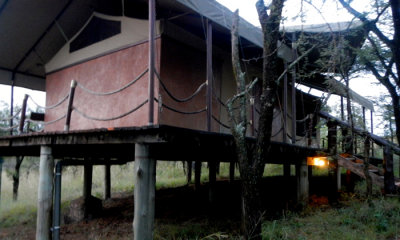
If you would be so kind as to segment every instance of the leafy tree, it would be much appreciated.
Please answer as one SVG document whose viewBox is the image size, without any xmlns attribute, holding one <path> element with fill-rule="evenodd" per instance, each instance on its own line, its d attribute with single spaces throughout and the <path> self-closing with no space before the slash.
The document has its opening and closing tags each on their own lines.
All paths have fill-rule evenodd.
<svg viewBox="0 0 400 240">
<path fill-rule="evenodd" d="M 388 0 L 390 1 L 375 0 L 372 10 L 369 12 L 362 13 L 358 11 L 351 5 L 352 1 L 348 0 L 338 0 L 344 8 L 356 18 L 362 21 L 364 29 L 369 32 L 367 39 L 367 43 L 359 55 L 360 62 L 366 70 L 372 73 L 381 84 L 386 87 L 392 100 L 393 111 L 395 120 L 395 128 L 397 140 L 400 141 L 400 82 L 399 78 L 400 68 L 400 0 Z"/>
</svg>

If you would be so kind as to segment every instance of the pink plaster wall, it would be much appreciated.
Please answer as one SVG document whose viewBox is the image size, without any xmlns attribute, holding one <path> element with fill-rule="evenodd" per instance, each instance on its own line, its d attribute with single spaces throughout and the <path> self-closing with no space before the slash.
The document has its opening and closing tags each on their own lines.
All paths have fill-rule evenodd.
<svg viewBox="0 0 400 240">
<path fill-rule="evenodd" d="M 163 38 L 161 62 L 161 77 L 168 90 L 176 97 L 182 99 L 192 95 L 202 83 L 206 82 L 206 53 L 169 38 Z M 207 130 L 206 112 L 192 115 L 185 115 L 163 108 L 159 120 L 161 124 L 176 126 L 193 129 L 202 130 Z M 189 112 L 206 108 L 206 87 L 192 100 L 183 103 L 177 102 L 170 98 L 160 85 L 160 93 L 163 103 L 178 110 Z M 221 65 L 217 60 L 213 61 L 215 79 L 214 90 L 218 97 L 220 94 L 220 85 L 219 69 Z M 219 104 L 213 98 L 213 115 L 219 119 L 220 113 Z M 212 131 L 219 132 L 220 128 L 214 120 L 212 120 Z"/>
<path fill-rule="evenodd" d="M 108 92 L 119 88 L 125 85 L 142 73 L 148 67 L 148 43 L 146 42 L 82 63 L 67 68 L 47 75 L 46 82 L 46 105 L 48 106 L 56 103 L 69 92 L 70 84 L 71 80 L 74 79 L 86 87 L 94 91 L 101 92 Z M 148 98 L 148 74 L 145 74 L 138 82 L 121 92 L 110 96 L 94 96 L 77 87 L 74 100 L 74 106 L 88 115 L 103 118 L 107 118 L 117 116 L 134 108 Z M 83 118 L 75 110 L 72 114 L 70 129 L 74 130 L 102 128 L 109 128 L 133 126 L 143 126 L 148 124 L 148 103 L 139 110 L 127 116 L 120 119 L 106 122 L 90 120 Z M 45 121 L 50 121 L 58 118 L 66 113 L 67 101 L 54 110 L 46 110 Z M 46 126 L 45 131 L 59 131 L 63 130 L 65 119 L 56 123 Z M 160 60 L 161 38 L 156 40 L 156 69 L 160 69 Z M 154 119 L 156 125 L 158 122 L 158 112 L 157 103 L 155 103 Z M 158 96 L 158 82 L 155 77 L 155 96 Z"/>
</svg>

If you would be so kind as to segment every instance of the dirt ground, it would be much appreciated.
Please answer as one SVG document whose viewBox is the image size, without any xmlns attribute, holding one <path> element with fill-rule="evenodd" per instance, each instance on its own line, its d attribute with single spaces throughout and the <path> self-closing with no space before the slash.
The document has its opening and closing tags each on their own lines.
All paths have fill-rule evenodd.
<svg viewBox="0 0 400 240">
<path fill-rule="evenodd" d="M 201 190 L 195 191 L 193 185 L 174 188 L 157 190 L 156 195 L 155 239 L 187 239 L 208 236 L 216 232 L 227 233 L 232 236 L 238 236 L 240 227 L 240 186 L 239 182 L 218 181 L 216 185 L 216 201 L 211 205 L 208 200 L 208 185 L 202 185 Z M 103 201 L 103 211 L 98 218 L 81 222 L 61 225 L 61 239 L 76 240 L 85 239 L 132 239 L 132 226 L 134 206 L 132 193 L 114 193 L 111 199 Z M 269 218 L 276 218 L 280 216 L 287 210 L 295 210 L 296 182 L 294 176 L 288 181 L 281 177 L 271 177 L 264 180 L 262 185 L 263 201 L 265 209 L 265 215 Z M 328 188 L 328 178 L 314 177 L 310 183 L 311 204 L 322 205 L 329 204 L 326 197 Z M 0 239 L 35 239 L 35 226 L 26 224 L 0 230 Z"/>
</svg>

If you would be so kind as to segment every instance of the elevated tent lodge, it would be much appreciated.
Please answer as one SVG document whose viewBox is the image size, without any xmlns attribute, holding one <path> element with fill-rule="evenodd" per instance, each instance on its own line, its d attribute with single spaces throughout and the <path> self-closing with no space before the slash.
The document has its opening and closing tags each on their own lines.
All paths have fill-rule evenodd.
<svg viewBox="0 0 400 240">
<path fill-rule="evenodd" d="M 62 160 L 57 165 L 57 173 L 61 173 L 62 164 L 79 164 L 87 167 L 93 164 L 113 165 L 135 160 L 135 175 L 137 183 L 135 189 L 135 206 L 149 211 L 147 218 L 135 212 L 134 228 L 135 238 L 149 234 L 143 226 L 153 223 L 154 214 L 155 160 L 175 160 L 195 161 L 197 170 L 203 160 L 210 164 L 210 185 L 215 181 L 215 163 L 230 162 L 233 169 L 235 160 L 233 141 L 224 104 L 235 92 L 231 60 L 230 31 L 233 13 L 213 0 L 162 0 L 110 1 L 94 0 L 72 1 L 31 1 L 21 2 L 2 0 L 0 4 L 0 55 L 0 83 L 46 91 L 46 105 L 43 132 L 31 133 L 25 123 L 34 120 L 25 115 L 26 104 L 34 103 L 27 97 L 24 101 L 18 135 L 0 137 L 0 156 L 40 156 L 40 177 L 37 231 L 37 239 L 48 239 L 52 225 L 54 238 L 59 235 L 60 174 L 54 174 L 54 159 L 85 159 L 81 160 Z M 318 45 L 309 55 L 286 74 L 280 83 L 273 124 L 272 153 L 268 162 L 296 166 L 298 178 L 298 200 L 303 201 L 308 197 L 308 187 L 306 157 L 315 155 L 320 148 L 320 137 L 316 127 L 319 120 L 320 99 L 294 88 L 299 84 L 325 91 L 329 88 L 332 93 L 347 97 L 345 86 L 328 76 L 318 63 L 322 60 L 326 62 L 330 61 L 324 50 L 336 47 L 334 39 L 343 38 L 356 48 L 362 45 L 365 35 L 358 22 L 287 28 L 283 30 L 278 50 L 282 71 L 297 59 L 303 49 Z M 242 56 L 245 60 L 248 79 L 262 78 L 262 31 L 241 19 L 239 29 Z M 255 86 L 249 109 L 250 122 L 248 135 L 251 142 L 257 133 L 260 86 Z M 350 97 L 372 112 L 373 106 L 369 101 L 350 90 Z M 348 59 L 345 67 L 350 68 L 356 55 L 347 47 Z M 56 177 L 54 204 L 52 194 L 52 177 Z M 304 37 L 302 48 L 295 48 L 299 37 Z M 50 222 L 53 205 L 55 214 L 54 223 Z M 346 124 L 324 114 L 338 124 Z M 196 170 L 196 185 L 201 180 Z M 304 73 L 302 78 L 296 71 Z"/>
</svg>

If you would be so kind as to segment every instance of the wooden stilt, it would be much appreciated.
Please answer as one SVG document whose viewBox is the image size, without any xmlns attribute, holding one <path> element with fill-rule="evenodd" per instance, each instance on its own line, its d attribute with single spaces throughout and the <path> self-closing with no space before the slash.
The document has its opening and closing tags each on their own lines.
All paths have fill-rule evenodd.
<svg viewBox="0 0 400 240">
<path fill-rule="evenodd" d="M 200 187 L 201 173 L 201 168 L 202 164 L 201 161 L 196 160 L 195 163 L 195 188 L 197 191 Z"/>
<path fill-rule="evenodd" d="M 215 192 L 216 174 L 216 165 L 217 163 L 215 161 L 211 161 L 208 163 L 209 167 L 209 201 L 211 204 L 215 202 Z"/>
<path fill-rule="evenodd" d="M 388 146 L 385 146 L 384 149 L 384 159 L 383 163 L 384 171 L 384 190 L 385 194 L 392 194 L 396 192 L 396 187 L 394 183 L 393 160 L 393 153 L 392 149 Z"/>
<path fill-rule="evenodd" d="M 135 178 L 134 201 L 134 219 L 133 223 L 134 239 L 137 240 L 152 240 L 153 238 L 154 219 L 155 203 L 155 194 L 156 172 L 156 160 L 150 157 L 150 146 L 145 144 L 135 144 L 135 161 L 134 170 Z"/>
<path fill-rule="evenodd" d="M 309 191 L 309 190 L 308 169 L 307 164 L 305 159 L 301 161 L 301 163 L 296 164 L 296 168 L 297 188 L 297 200 L 299 205 L 304 206 L 308 203 Z"/>
<path fill-rule="evenodd" d="M 104 167 L 105 173 L 105 177 L 104 194 L 104 198 L 107 199 L 111 198 L 111 166 L 110 164 L 106 164 Z M 107 160 L 109 160 L 108 158 Z"/>
<path fill-rule="evenodd" d="M 39 173 L 38 199 L 37 217 L 36 234 L 36 240 L 47 240 L 51 239 L 51 232 L 52 218 L 53 196 L 53 183 L 54 167 L 54 163 L 52 153 L 52 148 L 48 146 L 41 146 Z"/>
<path fill-rule="evenodd" d="M 192 161 L 187 161 L 187 184 L 190 184 L 191 183 L 192 175 Z"/>
<path fill-rule="evenodd" d="M 283 167 L 283 171 L 284 177 L 290 177 L 291 173 L 291 165 L 289 164 L 284 164 Z"/>
<path fill-rule="evenodd" d="M 233 161 L 230 162 L 229 174 L 229 178 L 231 183 L 234 181 L 235 177 L 235 162 Z"/>
<path fill-rule="evenodd" d="M 336 202 L 337 194 L 337 193 L 341 188 L 340 170 L 338 165 L 337 156 L 336 158 L 337 150 L 337 125 L 333 124 L 332 122 L 328 122 L 327 124 L 328 130 L 328 146 L 329 154 L 332 158 L 332 160 L 329 165 L 329 175 L 331 178 L 332 190 L 331 188 L 332 194 L 331 199 Z"/>
<path fill-rule="evenodd" d="M 1 193 L 2 179 L 2 171 L 3 159 L 4 158 L 0 157 L 0 210 L 1 208 Z"/>
<path fill-rule="evenodd" d="M 84 208 L 84 216 L 86 220 L 89 216 L 89 209 L 90 201 L 92 190 L 92 181 L 93 169 L 93 165 L 89 162 L 91 162 L 91 159 L 87 158 L 83 161 L 85 161 L 84 170 L 84 179 L 83 188 Z"/>
</svg>

